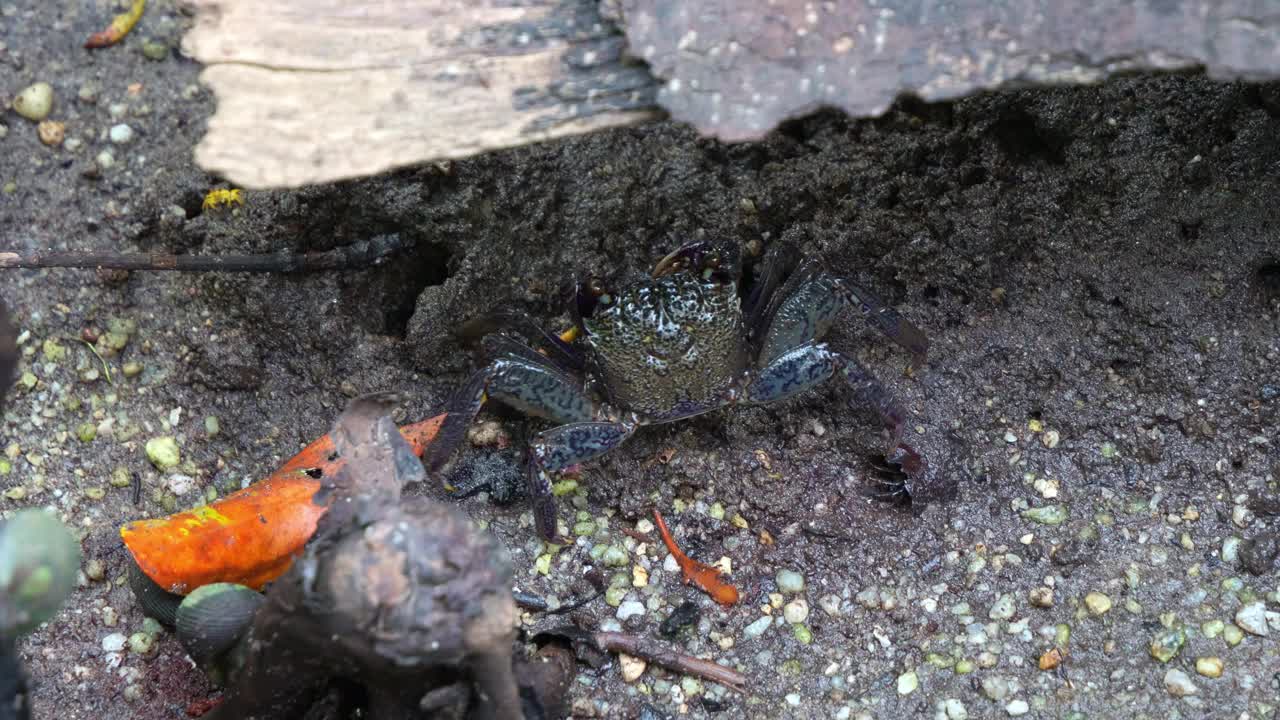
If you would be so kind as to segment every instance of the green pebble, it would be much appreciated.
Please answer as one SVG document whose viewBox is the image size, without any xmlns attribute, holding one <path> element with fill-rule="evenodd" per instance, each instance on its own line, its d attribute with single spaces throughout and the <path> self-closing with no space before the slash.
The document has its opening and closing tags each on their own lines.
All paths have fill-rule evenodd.
<svg viewBox="0 0 1280 720">
<path fill-rule="evenodd" d="M 82 407 L 82 400 L 78 397 L 73 395 L 69 395 L 64 398 L 63 404 L 67 411 L 76 412 Z"/>
<path fill-rule="evenodd" d="M 593 521 L 587 520 L 585 521 L 580 521 L 575 523 L 572 530 L 575 535 L 582 536 L 587 536 L 592 535 L 595 531 L 595 524 Z"/>
<path fill-rule="evenodd" d="M 100 500 L 104 498 L 106 493 L 105 489 L 100 487 L 92 487 L 84 489 L 85 496 L 93 500 Z"/>
<path fill-rule="evenodd" d="M 577 479 L 567 479 L 557 482 L 552 486 L 553 496 L 560 497 L 573 492 L 577 490 L 579 486 Z"/>
<path fill-rule="evenodd" d="M 1244 589 L 1244 583 L 1239 577 L 1231 577 L 1223 580 L 1221 584 L 1222 589 L 1225 591 L 1237 593 Z"/>
<path fill-rule="evenodd" d="M 206 435 L 209 437 L 217 436 L 220 432 L 220 422 L 216 415 L 208 415 L 204 420 L 204 424 Z"/>
<path fill-rule="evenodd" d="M 1201 629 L 1202 634 L 1207 638 L 1212 639 L 1217 637 L 1222 634 L 1225 628 L 1225 623 L 1220 620 L 1210 620 L 1202 624 Z"/>
<path fill-rule="evenodd" d="M 1067 517 L 1067 512 L 1061 505 L 1049 505 L 1042 507 L 1029 509 L 1021 513 L 1023 518 L 1040 524 L 1055 526 L 1061 524 Z"/>
<path fill-rule="evenodd" d="M 784 675 L 796 676 L 801 674 L 803 670 L 803 666 L 798 659 L 790 659 L 782 663 L 781 670 Z"/>
<path fill-rule="evenodd" d="M 154 637 L 142 632 L 131 634 L 128 641 L 130 650 L 136 654 L 144 656 L 150 654 L 154 647 Z"/>
<path fill-rule="evenodd" d="M 148 459 L 157 469 L 164 470 L 177 466 L 180 460 L 178 445 L 173 437 L 166 436 L 149 439 L 145 446 L 145 452 Z"/>
<path fill-rule="evenodd" d="M 49 338 L 44 340 L 42 347 L 42 353 L 46 361 L 57 362 L 65 358 L 67 351 L 66 347 L 60 344 L 55 339 Z"/>
<path fill-rule="evenodd" d="M 143 367 L 141 363 L 134 361 L 128 361 L 122 367 L 122 372 L 125 377 L 131 379 L 141 374 Z"/>
<path fill-rule="evenodd" d="M 629 590 L 626 586 L 615 586 L 607 589 L 605 595 L 605 603 L 612 607 L 618 607 Z"/>
<path fill-rule="evenodd" d="M 83 423 L 77 427 L 76 433 L 79 440 L 85 443 L 92 442 L 96 437 L 96 426 L 92 423 Z"/>
<path fill-rule="evenodd" d="M 1055 637 L 1054 642 L 1057 647 L 1063 649 L 1067 649 L 1070 638 L 1070 626 L 1065 623 L 1060 623 L 1055 626 Z"/>
<path fill-rule="evenodd" d="M 37 385 L 38 381 L 37 377 L 32 373 L 28 371 L 23 373 L 20 378 L 19 383 L 24 389 L 29 390 L 33 389 Z"/>
<path fill-rule="evenodd" d="M 967 659 L 961 659 L 955 664 L 954 671 L 957 674 L 968 674 L 973 672 L 975 668 L 973 662 Z"/>
<path fill-rule="evenodd" d="M 165 493 L 160 501 L 162 506 L 167 513 L 172 513 L 176 511 L 177 507 L 177 498 L 171 493 Z"/>
<path fill-rule="evenodd" d="M 608 548 L 608 546 L 601 544 L 595 544 L 588 552 L 589 556 L 592 560 L 597 561 L 601 559 Z"/>
<path fill-rule="evenodd" d="M 11 500 L 20 501 L 26 498 L 27 494 L 26 488 L 20 485 L 19 486 L 15 486 L 8 489 L 3 493 L 5 497 Z"/>
<path fill-rule="evenodd" d="M 1226 624 L 1222 632 L 1223 639 L 1228 645 L 1234 647 L 1244 640 L 1244 634 L 1243 630 L 1234 624 Z"/>
<path fill-rule="evenodd" d="M 161 42 L 150 40 L 142 42 L 142 52 L 145 57 L 150 60 L 159 62 L 165 60 L 169 54 L 169 49 L 167 45 Z"/>
<path fill-rule="evenodd" d="M 939 669 L 946 669 L 953 668 L 956 663 L 955 659 L 949 656 L 938 653 L 928 653 L 925 658 L 927 663 Z"/>
<path fill-rule="evenodd" d="M 551 554 L 547 553 L 539 556 L 535 561 L 535 568 L 538 573 L 545 576 L 549 575 L 552 558 Z"/>
<path fill-rule="evenodd" d="M 16 192 L 18 188 L 17 182 L 11 181 L 7 181 L 0 189 L 4 194 L 12 194 Z"/>
<path fill-rule="evenodd" d="M 1185 642 L 1185 632 L 1179 628 L 1164 631 L 1156 635 L 1151 642 L 1149 650 L 1151 655 L 1160 662 L 1166 663 L 1178 654 Z"/>
<path fill-rule="evenodd" d="M 607 566 L 615 567 L 628 565 L 630 560 L 626 550 L 616 545 L 612 545 L 607 548 L 603 555 L 602 559 L 603 563 Z"/>
<path fill-rule="evenodd" d="M 806 645 L 811 644 L 813 637 L 811 630 L 804 624 L 797 624 L 793 626 L 793 631 L 795 639 L 799 642 Z"/>
<path fill-rule="evenodd" d="M 129 472 L 124 466 L 117 466 L 112 472 L 110 480 L 110 484 L 114 487 L 121 488 L 129 487 L 132 483 L 131 477 Z"/>
<path fill-rule="evenodd" d="M 725 510 L 722 504 L 716 501 L 709 509 L 709 515 L 714 519 L 719 520 L 723 520 L 725 516 Z"/>
<path fill-rule="evenodd" d="M 1117 455 L 1117 451 L 1113 443 L 1107 442 L 1101 446 L 1101 453 L 1103 457 L 1109 459 L 1114 457 Z"/>
<path fill-rule="evenodd" d="M 4 459 L 0 459 L 0 475 L 8 475 L 12 470 L 12 465 L 8 460 Z"/>
<path fill-rule="evenodd" d="M 109 332 L 101 336 L 104 345 L 107 349 L 118 352 L 127 347 L 129 340 L 128 334 L 120 332 Z"/>
<path fill-rule="evenodd" d="M 142 632 L 154 637 L 157 636 L 163 632 L 163 627 L 159 621 L 151 617 L 147 617 L 143 619 L 142 628 Z"/>
</svg>

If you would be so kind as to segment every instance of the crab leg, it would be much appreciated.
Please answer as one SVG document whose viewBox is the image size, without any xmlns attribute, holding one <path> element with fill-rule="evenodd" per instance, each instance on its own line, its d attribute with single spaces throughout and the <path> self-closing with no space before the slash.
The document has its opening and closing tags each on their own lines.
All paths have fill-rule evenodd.
<svg viewBox="0 0 1280 720">
<path fill-rule="evenodd" d="M 637 423 L 629 420 L 622 422 L 580 422 L 563 425 L 538 433 L 529 444 L 531 450 L 527 473 L 530 497 L 533 504 L 536 524 L 540 535 L 547 540 L 555 541 L 557 537 L 556 511 L 550 474 L 559 472 L 572 465 L 592 459 L 622 445 L 636 429 Z"/>
<path fill-rule="evenodd" d="M 896 448 L 901 438 L 906 419 L 906 412 L 892 397 L 887 388 L 853 359 L 830 349 L 826 344 L 809 343 L 789 350 L 755 373 L 746 390 L 746 401 L 754 403 L 768 403 L 786 399 L 817 386 L 829 379 L 838 371 L 854 390 L 859 401 L 872 407 L 890 432 L 891 438 L 890 449 Z"/>
<path fill-rule="evenodd" d="M 851 305 L 859 309 L 863 315 L 887 337 L 913 353 L 918 364 L 923 364 L 927 357 L 929 342 L 925 333 L 895 310 L 882 302 L 872 293 L 858 286 L 840 279 L 833 279 L 836 288 L 841 291 L 842 298 Z"/>
<path fill-rule="evenodd" d="M 593 418 L 593 405 L 580 383 L 534 351 L 525 348 L 519 352 L 509 351 L 471 376 L 450 402 L 447 416 L 435 443 L 430 446 L 424 459 L 428 473 L 436 477 L 461 443 L 467 429 L 486 401 L 491 397 L 526 413 L 562 423 L 582 422 Z"/>
</svg>

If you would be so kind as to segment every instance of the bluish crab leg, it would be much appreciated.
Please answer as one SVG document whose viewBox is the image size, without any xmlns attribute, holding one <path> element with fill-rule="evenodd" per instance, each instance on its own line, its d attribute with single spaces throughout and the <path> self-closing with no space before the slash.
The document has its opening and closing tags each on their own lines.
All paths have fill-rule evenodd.
<svg viewBox="0 0 1280 720">
<path fill-rule="evenodd" d="M 929 342 L 924 332 L 892 308 L 886 305 L 869 291 L 843 280 L 833 279 L 836 288 L 841 291 L 846 302 L 859 309 L 863 315 L 887 337 L 913 353 L 918 364 L 922 364 L 927 358 Z"/>
<path fill-rule="evenodd" d="M 471 376 L 450 401 L 447 416 L 435 440 L 428 449 L 424 461 L 428 472 L 435 478 L 460 445 L 468 428 L 486 401 L 492 398 L 526 413 L 561 423 L 583 422 L 593 419 L 593 405 L 580 382 L 534 351 L 519 345 L 514 340 L 506 339 L 503 345 L 511 349 Z"/>
<path fill-rule="evenodd" d="M 828 380 L 838 371 L 854 390 L 859 401 L 871 407 L 884 423 L 891 436 L 890 452 L 899 445 L 907 417 L 905 410 L 895 401 L 885 386 L 854 360 L 831 349 L 824 343 L 809 343 L 788 350 L 764 367 L 756 371 L 746 390 L 746 402 L 767 403 L 784 400 L 814 387 Z"/>
<path fill-rule="evenodd" d="M 621 422 L 579 422 L 562 425 L 539 433 L 530 443 L 530 461 L 528 465 L 528 482 L 537 530 L 542 537 L 553 542 L 559 542 L 556 519 L 557 513 L 552 492 L 550 473 L 557 473 L 573 465 L 600 456 L 622 445 L 635 431 L 637 424 L 633 419 Z"/>
</svg>

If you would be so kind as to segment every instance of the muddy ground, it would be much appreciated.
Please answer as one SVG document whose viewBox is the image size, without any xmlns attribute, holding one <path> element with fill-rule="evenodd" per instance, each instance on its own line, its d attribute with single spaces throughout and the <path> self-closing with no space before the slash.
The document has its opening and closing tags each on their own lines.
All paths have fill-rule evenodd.
<svg viewBox="0 0 1280 720">
<path fill-rule="evenodd" d="M 194 505 L 267 474 L 328 426 L 351 395 L 380 389 L 408 391 L 404 420 L 432 416 L 475 363 L 450 334 L 457 321 L 498 307 L 518 307 L 554 327 L 566 325 L 564 284 L 572 271 L 640 273 L 678 242 L 703 235 L 765 248 L 784 239 L 825 258 L 834 271 L 875 289 L 933 338 L 929 365 L 907 374 L 908 357 L 848 312 L 830 338 L 884 380 L 910 409 L 911 439 L 959 490 L 954 501 L 904 508 L 868 498 L 880 436 L 875 418 L 836 383 L 781 405 L 725 411 L 641 432 L 623 449 L 585 467 L 578 491 L 561 498 L 561 518 L 583 535 L 544 561 L 523 497 L 502 506 L 483 493 L 456 502 L 511 547 L 521 589 L 565 602 L 588 591 L 591 570 L 619 588 L 608 599 L 638 614 L 620 623 L 604 598 L 587 605 L 579 619 L 651 634 L 680 602 L 696 601 L 702 617 L 678 642 L 749 674 L 744 695 L 651 669 L 627 684 L 616 665 L 583 670 L 573 690 L 575 717 L 727 717 L 770 718 L 1026 717 L 1272 718 L 1280 704 L 1280 580 L 1275 512 L 1280 472 L 1280 86 L 1214 83 L 1196 75 L 1137 77 L 1093 87 L 1016 92 L 933 106 L 904 102 L 874 121 L 823 113 L 791 124 L 759 143 L 725 146 L 665 122 L 298 192 L 246 192 L 244 207 L 201 211 L 203 193 L 227 184 L 198 170 L 190 158 L 215 101 L 197 86 L 198 67 L 172 51 L 143 56 L 146 41 L 175 47 L 188 20 L 166 3 L 151 3 L 139 28 L 119 46 L 90 53 L 79 45 L 109 14 L 94 4 L 65 8 L 0 1 L 0 97 L 40 80 L 51 83 L 68 140 L 47 148 L 32 123 L 7 110 L 0 118 L 0 247 L 210 253 L 321 250 L 395 231 L 414 247 L 378 268 L 298 276 L 135 272 L 123 278 L 76 270 L 6 272 L 0 289 L 23 333 L 24 377 L 0 427 L 0 512 L 47 505 L 83 535 L 87 575 L 58 618 L 23 642 L 39 718 L 173 718 L 214 694 L 166 633 L 143 655 L 111 644 L 141 630 L 143 617 L 124 583 L 120 524 Z M 657 506 L 693 557 L 729 559 L 743 602 L 727 611 L 679 581 L 660 546 L 628 536 Z M 175 436 L 185 465 L 163 476 L 144 457 L 147 438 Z M 501 479 L 515 472 L 516 452 L 467 447 L 468 464 Z M 124 332 L 128 344 L 100 362 L 79 339 L 87 327 Z M 803 575 L 800 593 L 779 593 L 781 570 Z M 515 414 L 493 413 L 516 441 L 525 430 Z M 113 144 L 108 128 L 128 124 L 132 142 Z M 140 474 L 141 496 L 111 482 Z M 1037 666 L 1056 647 L 1063 660 L 1048 671 Z M 648 569 L 647 584 L 634 588 L 635 565 Z M 551 622 L 532 613 L 527 630 Z"/>
</svg>

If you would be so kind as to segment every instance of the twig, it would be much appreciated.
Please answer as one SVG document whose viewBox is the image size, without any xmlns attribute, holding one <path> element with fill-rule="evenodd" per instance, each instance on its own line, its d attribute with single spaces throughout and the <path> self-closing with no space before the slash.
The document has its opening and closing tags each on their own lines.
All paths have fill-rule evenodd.
<svg viewBox="0 0 1280 720">
<path fill-rule="evenodd" d="M 219 255 L 177 255 L 161 253 L 20 252 L 0 252 L 0 268 L 79 268 L 120 270 L 289 273 L 356 268 L 375 264 L 382 259 L 411 245 L 396 234 L 390 234 L 321 252 L 297 254 Z"/>
<path fill-rule="evenodd" d="M 746 677 L 739 672 L 710 661 L 697 658 L 674 650 L 655 640 L 641 636 L 623 633 L 602 631 L 593 633 L 593 639 L 597 646 L 604 650 L 628 654 L 684 674 L 693 675 L 704 678 L 741 692 L 745 689 Z"/>
</svg>

